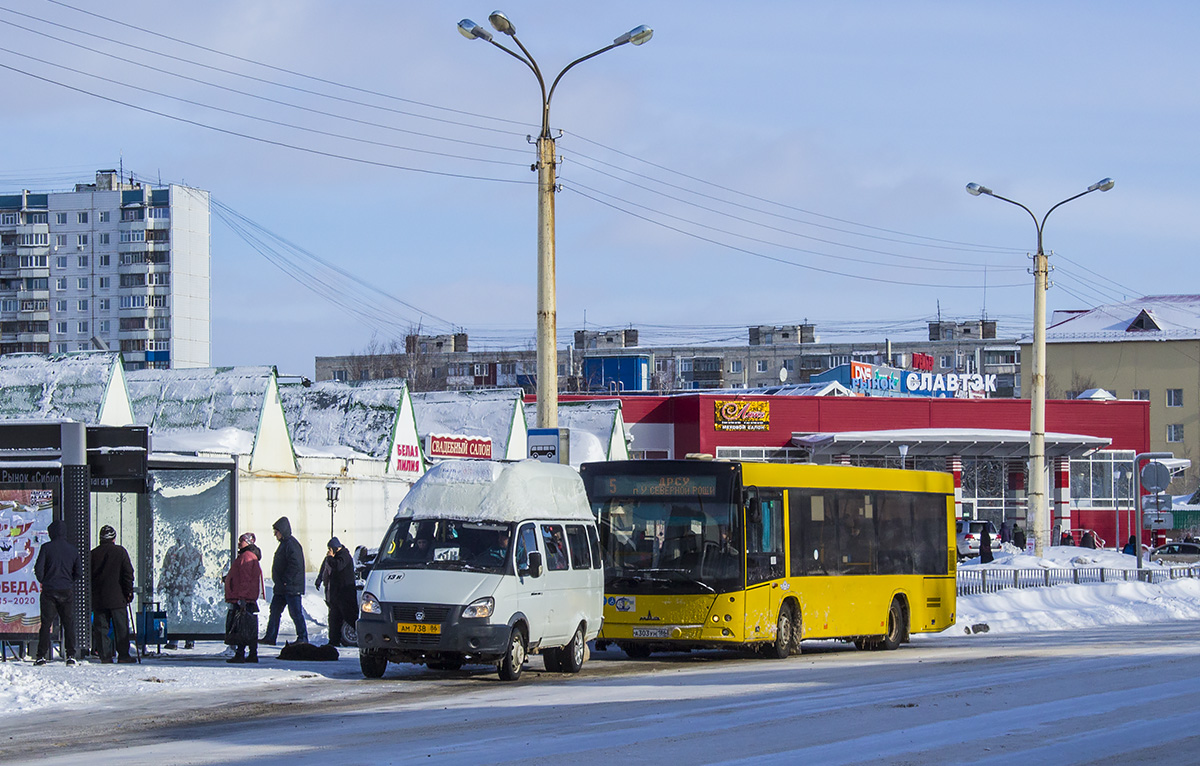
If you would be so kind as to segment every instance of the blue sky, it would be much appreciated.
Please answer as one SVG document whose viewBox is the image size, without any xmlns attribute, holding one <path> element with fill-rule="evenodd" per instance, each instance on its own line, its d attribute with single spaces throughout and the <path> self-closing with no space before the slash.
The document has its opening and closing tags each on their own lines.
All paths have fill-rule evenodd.
<svg viewBox="0 0 1200 766">
<path fill-rule="evenodd" d="M 1049 308 L 1081 308 L 1145 294 L 1195 292 L 1189 260 L 1197 234 L 1197 104 L 1196 9 L 1186 3 L 931 3 L 510 2 L 501 6 L 547 75 L 641 23 L 655 28 L 649 44 L 615 49 L 570 71 L 555 94 L 550 123 L 562 132 L 558 216 L 558 322 L 563 344 L 577 328 L 639 327 L 643 343 L 745 341 L 747 325 L 813 321 L 822 340 L 913 337 L 932 318 L 996 318 L 1004 335 L 1029 328 L 1033 300 L 1027 253 L 1036 246 L 1035 226 L 1023 210 L 963 191 L 974 180 L 1042 212 L 1107 175 L 1118 180 L 1114 191 L 1089 195 L 1055 211 L 1046 226 L 1046 248 L 1054 251 Z M 411 330 L 466 329 L 473 349 L 533 347 L 535 307 L 536 204 L 530 135 L 540 117 L 536 84 L 529 70 L 490 45 L 461 38 L 454 25 L 465 16 L 485 25 L 492 6 L 444 3 L 251 1 L 203 3 L 0 0 L 0 76 L 7 98 L 0 189 L 64 190 L 107 167 L 208 189 L 220 204 L 335 267 L 288 276 L 213 212 L 213 364 L 276 364 L 285 373 L 312 374 L 314 356 L 352 352 Z M 302 255 L 274 255 L 294 271 Z"/>
</svg>

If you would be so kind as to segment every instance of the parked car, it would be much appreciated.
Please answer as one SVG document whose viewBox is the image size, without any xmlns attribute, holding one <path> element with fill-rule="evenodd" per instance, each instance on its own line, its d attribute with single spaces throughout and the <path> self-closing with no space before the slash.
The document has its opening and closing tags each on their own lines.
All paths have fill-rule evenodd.
<svg viewBox="0 0 1200 766">
<path fill-rule="evenodd" d="M 1156 547 L 1150 551 L 1149 557 L 1151 561 L 1166 564 L 1195 564 L 1200 563 L 1200 543 L 1186 542 L 1172 542 Z"/>
<path fill-rule="evenodd" d="M 1001 544 L 1000 537 L 992 521 L 959 519 L 957 523 L 957 542 L 958 558 L 961 560 L 979 555 L 981 537 L 985 532 L 991 535 L 991 548 L 993 552 L 999 551 Z"/>
</svg>

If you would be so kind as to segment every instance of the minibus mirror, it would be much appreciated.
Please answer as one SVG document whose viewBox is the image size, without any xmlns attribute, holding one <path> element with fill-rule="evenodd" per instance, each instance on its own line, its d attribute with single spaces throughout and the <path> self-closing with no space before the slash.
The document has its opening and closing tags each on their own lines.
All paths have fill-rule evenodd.
<svg viewBox="0 0 1200 766">
<path fill-rule="evenodd" d="M 542 553 L 535 551 L 528 554 L 528 569 L 530 576 L 536 578 L 542 576 L 543 566 Z"/>
</svg>

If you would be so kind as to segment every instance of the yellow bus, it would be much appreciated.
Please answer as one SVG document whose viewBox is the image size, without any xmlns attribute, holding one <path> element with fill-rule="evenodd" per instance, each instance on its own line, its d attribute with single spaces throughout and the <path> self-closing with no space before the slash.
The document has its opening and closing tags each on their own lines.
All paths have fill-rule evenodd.
<svg viewBox="0 0 1200 766">
<path fill-rule="evenodd" d="M 955 623 L 956 563 L 954 496 L 950 474 L 860 467 L 691 460 L 588 462 L 580 469 L 597 522 L 606 570 L 604 623 L 598 639 L 601 647 L 613 642 L 631 657 L 646 657 L 652 652 L 744 645 L 780 659 L 799 651 L 803 639 L 846 639 L 861 648 L 894 649 L 914 632 L 941 632 Z"/>
</svg>

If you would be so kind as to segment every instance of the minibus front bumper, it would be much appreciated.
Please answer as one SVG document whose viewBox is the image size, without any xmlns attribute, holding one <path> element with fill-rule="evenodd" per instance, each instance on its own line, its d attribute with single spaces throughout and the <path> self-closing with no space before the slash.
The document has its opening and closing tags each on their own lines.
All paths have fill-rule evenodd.
<svg viewBox="0 0 1200 766">
<path fill-rule="evenodd" d="M 393 614 L 392 604 L 382 603 L 383 616 L 361 614 L 357 624 L 358 644 L 362 650 L 396 652 L 408 654 L 437 654 L 450 653 L 463 655 L 502 656 L 507 651 L 511 628 L 505 624 L 489 624 L 483 619 L 461 619 L 461 607 L 454 607 L 443 622 L 426 624 L 398 621 L 385 616 Z"/>
</svg>

